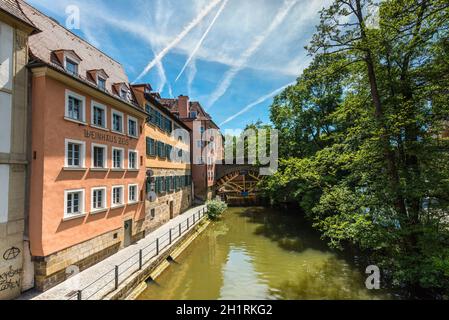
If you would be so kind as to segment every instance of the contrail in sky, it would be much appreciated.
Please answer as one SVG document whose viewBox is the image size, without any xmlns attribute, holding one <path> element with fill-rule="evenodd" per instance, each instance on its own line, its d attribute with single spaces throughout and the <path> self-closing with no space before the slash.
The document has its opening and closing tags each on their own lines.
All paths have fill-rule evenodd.
<svg viewBox="0 0 449 320">
<path fill-rule="evenodd" d="M 195 56 L 197 52 L 200 48 L 205 39 L 224 9 L 229 0 L 224 0 L 224 1 L 218 11 L 211 23 L 199 41 L 194 49 L 191 53 L 189 57 L 176 79 L 175 82 L 177 82 L 185 70 L 188 65 Z"/>
<path fill-rule="evenodd" d="M 282 6 L 278 11 L 275 17 L 268 28 L 258 36 L 256 38 L 250 46 L 242 55 L 236 65 L 231 68 L 225 75 L 224 79 L 217 88 L 211 95 L 209 100 L 207 109 L 211 108 L 215 103 L 218 100 L 226 93 L 236 75 L 244 68 L 248 61 L 253 55 L 260 47 L 266 39 L 284 20 L 292 8 L 297 2 L 297 0 L 285 0 Z"/>
<path fill-rule="evenodd" d="M 158 55 L 148 64 L 140 75 L 135 79 L 134 83 L 139 80 L 143 77 L 160 61 L 169 53 L 171 49 L 184 39 L 190 32 L 193 29 L 218 5 L 222 0 L 213 0 L 210 4 L 201 11 L 198 16 L 187 25 L 180 34 L 175 37 Z"/>
<path fill-rule="evenodd" d="M 228 123 L 238 117 L 252 109 L 254 107 L 262 103 L 280 93 L 286 88 L 290 86 L 295 84 L 297 82 L 292 82 L 260 98 L 248 105 L 239 112 L 225 120 L 219 125 L 220 127 L 227 123 Z"/>
</svg>

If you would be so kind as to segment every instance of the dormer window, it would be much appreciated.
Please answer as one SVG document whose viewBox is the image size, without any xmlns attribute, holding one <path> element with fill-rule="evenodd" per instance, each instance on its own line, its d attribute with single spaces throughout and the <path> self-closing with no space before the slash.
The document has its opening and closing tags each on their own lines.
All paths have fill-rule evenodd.
<svg viewBox="0 0 449 320">
<path fill-rule="evenodd" d="M 87 79 L 91 81 L 93 83 L 95 83 L 98 88 L 103 91 L 106 91 L 106 82 L 109 77 L 105 71 L 104 69 L 96 69 L 92 70 L 88 70 L 87 73 Z"/>
<path fill-rule="evenodd" d="M 100 77 L 98 77 L 98 88 L 101 90 L 106 91 L 106 80 Z"/>
<path fill-rule="evenodd" d="M 123 100 L 128 101 L 130 100 L 130 94 L 129 87 L 125 84 L 127 83 L 116 83 L 112 85 L 114 92 L 114 93 Z"/>
<path fill-rule="evenodd" d="M 192 119 L 196 119 L 197 117 L 197 112 L 196 111 L 192 111 L 191 113 L 190 111 L 190 118 Z"/>
<path fill-rule="evenodd" d="M 73 61 L 68 58 L 66 58 L 66 65 L 65 67 L 67 72 L 73 75 L 78 75 L 78 65 L 77 63 Z"/>
<path fill-rule="evenodd" d="M 52 52 L 52 62 L 54 62 L 62 66 L 68 74 L 70 74 L 74 76 L 78 76 L 79 74 L 79 67 L 82 60 L 80 56 L 78 56 L 76 52 L 72 50 L 65 50 L 61 49 L 63 50 L 56 50 Z"/>
</svg>

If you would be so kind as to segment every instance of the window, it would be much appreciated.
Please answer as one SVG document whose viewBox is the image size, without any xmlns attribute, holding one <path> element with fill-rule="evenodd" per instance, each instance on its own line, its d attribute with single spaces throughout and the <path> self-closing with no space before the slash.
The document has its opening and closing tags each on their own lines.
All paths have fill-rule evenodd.
<svg viewBox="0 0 449 320">
<path fill-rule="evenodd" d="M 165 193 L 167 191 L 165 182 L 166 178 L 164 177 L 160 177 L 160 191 L 161 193 Z"/>
<path fill-rule="evenodd" d="M 128 169 L 134 169 L 134 170 L 138 169 L 138 155 L 137 151 L 131 150 L 129 150 L 128 153 Z"/>
<path fill-rule="evenodd" d="M 192 111 L 191 113 L 190 111 L 190 118 L 192 119 L 196 119 L 197 117 L 197 112 L 196 111 Z"/>
<path fill-rule="evenodd" d="M 77 74 L 78 76 L 78 64 L 75 62 L 69 59 L 66 59 L 66 71 L 71 74 L 76 76 Z"/>
<path fill-rule="evenodd" d="M 92 168 L 98 169 L 102 169 L 107 168 L 107 146 L 104 145 L 92 144 Z"/>
<path fill-rule="evenodd" d="M 128 188 L 128 203 L 134 203 L 138 202 L 138 185 L 134 184 L 135 185 L 129 185 Z"/>
<path fill-rule="evenodd" d="M 113 169 L 123 169 L 123 161 L 124 149 L 117 148 L 113 148 L 112 151 L 112 155 Z"/>
<path fill-rule="evenodd" d="M 156 156 L 156 147 L 155 140 L 148 137 L 146 139 L 146 152 L 147 156 Z"/>
<path fill-rule="evenodd" d="M 147 106 L 147 112 L 149 113 L 148 122 L 154 125 L 157 125 L 157 114 L 158 112 L 154 109 L 149 106 Z"/>
<path fill-rule="evenodd" d="M 170 119 L 166 118 L 165 119 L 164 128 L 167 133 L 171 133 L 172 131 L 172 121 Z"/>
<path fill-rule="evenodd" d="M 155 124 L 161 129 L 163 129 L 163 118 L 160 112 L 159 112 L 155 110 Z"/>
<path fill-rule="evenodd" d="M 161 158 L 166 158 L 166 153 L 165 144 L 161 142 L 158 142 L 158 156 Z"/>
<path fill-rule="evenodd" d="M 125 100 L 127 100 L 128 95 L 128 91 L 124 89 L 123 88 L 120 92 L 120 97 Z"/>
<path fill-rule="evenodd" d="M 168 160 L 172 161 L 174 157 L 172 157 L 173 146 L 172 148 L 172 146 L 167 144 L 166 147 L 166 155 L 167 159 L 170 159 Z"/>
<path fill-rule="evenodd" d="M 113 110 L 112 111 L 112 131 L 119 133 L 123 133 L 124 132 L 123 127 L 124 127 L 123 122 L 124 120 L 123 113 Z"/>
<path fill-rule="evenodd" d="M 79 215 L 84 215 L 84 191 L 85 190 L 82 189 L 78 190 L 70 190 L 65 192 L 65 211 L 64 213 L 66 218 L 68 218 Z"/>
<path fill-rule="evenodd" d="M 205 146 L 205 142 L 201 140 L 197 140 L 197 148 L 203 148 Z"/>
<path fill-rule="evenodd" d="M 170 190 L 170 177 L 166 177 L 165 182 L 165 189 L 168 193 Z"/>
<path fill-rule="evenodd" d="M 92 125 L 98 127 L 102 128 L 106 128 L 107 127 L 106 122 L 106 106 L 100 104 L 95 102 L 92 102 L 92 110 L 91 115 L 92 113 L 92 120 L 91 118 Z"/>
<path fill-rule="evenodd" d="M 70 168 L 84 168 L 85 164 L 84 157 L 85 159 L 85 142 L 66 139 L 65 146 L 66 144 L 66 154 L 65 167 Z"/>
<path fill-rule="evenodd" d="M 68 91 L 66 91 L 66 103 L 65 118 L 69 120 L 72 120 L 80 122 L 85 122 L 85 98 L 72 92 Z"/>
<path fill-rule="evenodd" d="M 98 88 L 101 90 L 106 91 L 106 80 L 100 77 L 98 77 Z"/>
<path fill-rule="evenodd" d="M 137 119 L 130 117 L 128 117 L 128 135 L 134 137 L 138 137 L 138 124 Z"/>
<path fill-rule="evenodd" d="M 106 209 L 106 188 L 94 188 L 93 190 L 92 188 L 92 193 L 91 197 L 92 201 L 91 210 L 92 212 L 104 210 Z"/>
<path fill-rule="evenodd" d="M 122 186 L 116 186 L 112 188 L 112 199 L 111 201 L 112 207 L 115 207 L 123 205 L 123 195 L 124 187 Z"/>
</svg>

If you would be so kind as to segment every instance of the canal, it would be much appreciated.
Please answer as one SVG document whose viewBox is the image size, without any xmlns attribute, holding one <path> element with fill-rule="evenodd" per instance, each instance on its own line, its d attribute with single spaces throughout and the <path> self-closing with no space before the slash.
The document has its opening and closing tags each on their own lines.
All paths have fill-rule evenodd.
<svg viewBox="0 0 449 320">
<path fill-rule="evenodd" d="M 365 285 L 366 275 L 359 271 L 352 259 L 345 258 L 339 254 L 330 250 L 308 223 L 297 215 L 290 215 L 263 208 L 229 208 L 221 221 L 211 224 L 208 229 L 195 240 L 177 261 L 173 263 L 156 281 L 149 284 L 146 290 L 138 299 L 143 300 L 204 300 L 289 299 L 389 299 L 390 295 L 376 291 L 366 290 Z"/>
</svg>

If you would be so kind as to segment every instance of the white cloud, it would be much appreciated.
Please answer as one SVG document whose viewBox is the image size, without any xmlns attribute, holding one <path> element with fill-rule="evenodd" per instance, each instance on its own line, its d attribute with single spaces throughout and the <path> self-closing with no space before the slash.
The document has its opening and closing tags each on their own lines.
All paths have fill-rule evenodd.
<svg viewBox="0 0 449 320">
<path fill-rule="evenodd" d="M 283 4 L 277 13 L 275 17 L 267 29 L 257 36 L 255 39 L 241 56 L 237 64 L 228 71 L 219 85 L 216 90 L 212 93 L 208 102 L 207 109 L 208 109 L 214 105 L 216 101 L 220 99 L 226 92 L 237 74 L 245 67 L 249 60 L 257 51 L 271 33 L 283 22 L 285 18 L 291 11 L 290 11 L 297 2 L 297 0 L 285 0 Z"/>
<path fill-rule="evenodd" d="M 246 113 L 256 106 L 277 95 L 283 91 L 285 89 L 290 86 L 295 84 L 297 82 L 292 82 L 280 88 L 279 88 L 272 92 L 268 94 L 261 97 L 255 101 L 251 103 L 245 107 L 240 111 L 234 115 L 228 118 L 219 125 L 220 127 L 230 122 L 236 118 Z"/>
<path fill-rule="evenodd" d="M 192 85 L 196 75 L 197 71 L 196 65 L 196 61 L 194 58 L 190 64 L 189 64 L 187 76 L 187 88 L 188 96 L 191 97 L 192 97 Z"/>
<path fill-rule="evenodd" d="M 190 31 L 196 27 L 222 0 L 213 0 L 208 6 L 201 10 L 197 17 L 191 21 L 188 25 L 186 25 L 182 31 L 151 61 L 149 63 L 142 72 L 136 79 L 135 81 L 139 80 L 143 77 L 160 61 L 179 43 L 190 33 Z"/>
<path fill-rule="evenodd" d="M 175 82 L 179 79 L 185 70 L 186 68 L 195 56 L 202 45 L 205 39 L 214 25 L 217 20 L 225 8 L 229 0 L 224 0 L 221 6 L 218 10 L 215 16 L 207 29 L 204 33 L 200 40 L 198 42 L 196 46 L 191 53 L 176 79 Z"/>
</svg>

